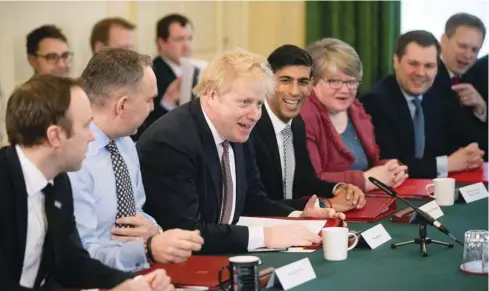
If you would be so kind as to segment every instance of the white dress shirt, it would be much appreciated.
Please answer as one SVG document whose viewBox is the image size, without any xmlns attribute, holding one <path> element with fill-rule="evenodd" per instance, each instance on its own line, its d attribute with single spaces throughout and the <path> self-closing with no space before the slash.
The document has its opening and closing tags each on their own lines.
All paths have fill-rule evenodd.
<svg viewBox="0 0 489 291">
<path fill-rule="evenodd" d="M 285 171 L 285 162 L 284 155 L 285 157 L 284 148 L 284 137 L 282 132 L 286 127 L 287 125 L 291 126 L 292 119 L 285 123 L 276 116 L 269 106 L 267 99 L 265 102 L 265 107 L 270 117 L 271 121 L 276 137 L 279 153 L 281 165 L 282 173 L 282 180 L 284 180 L 286 172 Z M 294 177 L 295 167 L 295 152 L 293 142 L 293 134 L 291 137 L 291 147 L 292 153 L 291 160 L 287 162 L 292 172 L 292 177 Z M 293 186 L 293 180 L 291 184 Z"/>
<path fill-rule="evenodd" d="M 44 194 L 41 192 L 48 183 L 45 177 L 41 172 L 25 155 L 21 148 L 17 144 L 16 149 L 24 178 L 28 197 L 28 220 L 26 242 L 26 246 L 22 273 L 19 284 L 24 287 L 29 288 L 33 288 L 37 275 L 41 261 L 44 241 L 47 230 L 47 219 L 45 213 L 45 207 L 44 203 L 45 199 Z M 54 182 L 48 181 L 52 184 Z"/>
</svg>

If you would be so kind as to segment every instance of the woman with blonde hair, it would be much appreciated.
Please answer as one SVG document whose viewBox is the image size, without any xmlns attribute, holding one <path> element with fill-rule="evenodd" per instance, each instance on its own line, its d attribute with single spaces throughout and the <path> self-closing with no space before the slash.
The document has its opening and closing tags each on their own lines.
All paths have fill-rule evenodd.
<svg viewBox="0 0 489 291">
<path fill-rule="evenodd" d="M 313 89 L 309 99 L 304 105 L 301 111 L 301 115 L 306 125 L 307 144 L 313 165 L 319 177 L 329 181 L 351 183 L 366 191 L 376 188 L 367 178 L 372 176 L 391 186 L 398 187 L 407 177 L 407 167 L 394 160 L 383 161 L 379 160 L 379 149 L 375 141 L 374 131 L 370 116 L 366 113 L 360 102 L 356 100 L 357 90 L 362 78 L 363 71 L 361 61 L 355 50 L 348 44 L 340 40 L 332 38 L 326 38 L 310 44 L 306 49 L 313 58 Z"/>
</svg>

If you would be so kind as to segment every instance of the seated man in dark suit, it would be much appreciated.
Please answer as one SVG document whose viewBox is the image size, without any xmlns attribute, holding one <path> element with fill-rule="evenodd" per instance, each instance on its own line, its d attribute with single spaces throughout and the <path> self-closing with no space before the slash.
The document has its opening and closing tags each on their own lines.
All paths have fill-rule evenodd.
<svg viewBox="0 0 489 291">
<path fill-rule="evenodd" d="M 478 145 L 486 152 L 485 159 L 487 160 L 488 141 L 487 120 L 487 64 L 484 71 L 471 70 L 472 66 L 476 63 L 478 54 L 483 44 L 486 33 L 486 28 L 483 22 L 477 16 L 466 13 L 457 13 L 449 18 L 445 25 L 445 30 L 441 40 L 441 55 L 438 65 L 438 73 L 434 84 L 447 91 L 447 96 L 457 99 L 463 108 L 466 115 L 473 121 L 478 132 Z M 477 86 L 480 82 L 479 79 L 486 83 L 481 87 Z M 486 92 L 485 95 L 481 90 Z"/>
<path fill-rule="evenodd" d="M 91 258 L 83 248 L 75 225 L 72 194 L 69 179 L 65 172 L 79 169 L 89 142 L 93 139 L 89 126 L 92 117 L 89 100 L 84 91 L 73 80 L 49 75 L 35 76 L 14 91 L 7 104 L 6 126 L 11 146 L 0 148 L 0 185 L 2 185 L 0 211 L 0 226 L 3 233 L 0 242 L 0 290 L 51 290 L 56 287 L 91 288 L 111 288 L 119 284 L 114 290 L 168 290 L 173 288 L 164 272 L 159 271 L 137 279 L 130 279 L 135 275 L 110 268 Z"/>
<path fill-rule="evenodd" d="M 299 114 L 302 106 L 309 95 L 312 87 L 311 73 L 313 61 L 311 57 L 305 50 L 293 45 L 285 45 L 278 48 L 267 58 L 275 77 L 275 94 L 268 96 L 262 108 L 262 115 L 252 133 L 252 139 L 256 155 L 256 161 L 260 172 L 261 180 L 269 197 L 275 200 L 283 200 L 287 204 L 302 211 L 307 201 L 301 196 L 312 196 L 316 194 L 330 199 L 325 199 L 325 204 L 339 211 L 346 211 L 357 208 L 362 208 L 365 203 L 364 193 L 357 187 L 351 184 L 327 182 L 319 179 L 312 165 L 306 145 L 306 136 L 305 125 Z"/>
<path fill-rule="evenodd" d="M 396 158 L 408 166 L 410 178 L 424 178 L 445 177 L 450 172 L 477 168 L 481 166 L 483 153 L 476 143 L 470 143 L 477 140 L 477 134 L 474 130 L 474 124 L 463 112 L 455 98 L 447 98 L 446 94 L 436 86 L 432 86 L 437 72 L 437 61 L 440 51 L 439 43 L 433 35 L 426 31 L 419 30 L 405 33 L 398 38 L 394 63 L 395 75 L 391 75 L 378 82 L 362 98 L 363 105 L 367 112 L 371 115 L 375 130 L 376 139 L 380 149 L 381 158 L 387 159 Z"/>
<path fill-rule="evenodd" d="M 156 26 L 156 36 L 159 55 L 153 61 L 153 67 L 157 80 L 158 94 L 154 100 L 154 111 L 151 112 L 139 129 L 137 134 L 133 136 L 134 141 L 138 139 L 144 131 L 149 126 L 160 117 L 177 107 L 182 101 L 193 99 L 195 96 L 180 96 L 181 77 L 182 73 L 181 58 L 186 57 L 188 58 L 192 56 L 193 35 L 193 26 L 189 19 L 182 15 L 178 14 L 170 14 L 159 20 Z M 197 83 L 199 70 L 195 67 L 193 76 L 192 89 Z"/>
<path fill-rule="evenodd" d="M 487 124 L 487 94 L 485 98 L 474 88 L 475 80 L 471 74 L 466 74 L 469 69 L 475 64 L 479 51 L 483 44 L 486 32 L 486 28 L 481 19 L 476 16 L 465 13 L 459 13 L 450 17 L 445 24 L 445 31 L 441 39 L 441 58 L 439 62 L 439 68 L 435 84 L 453 92 L 462 105 L 466 107 L 467 114 L 480 122 Z M 484 131 L 487 136 L 487 126 L 484 126 Z"/>
<path fill-rule="evenodd" d="M 143 134 L 137 144 L 143 181 L 147 197 L 144 210 L 155 218 L 157 222 L 163 229 L 178 228 L 200 231 L 204 241 L 201 251 L 205 253 L 228 253 L 243 252 L 263 247 L 274 248 L 308 245 L 319 242 L 321 238 L 304 227 L 291 225 L 271 227 L 254 226 L 250 227 L 236 225 L 241 216 L 295 216 L 325 218 L 334 217 L 344 217 L 343 213 L 337 213 L 332 209 L 315 207 L 316 197 L 311 197 L 302 213 L 268 198 L 261 182 L 252 144 L 248 139 L 254 126 L 261 116 L 261 107 L 266 96 L 274 92 L 274 77 L 265 58 L 242 50 L 234 50 L 218 56 L 205 69 L 194 92 L 199 98 L 172 111 L 161 118 Z"/>
</svg>

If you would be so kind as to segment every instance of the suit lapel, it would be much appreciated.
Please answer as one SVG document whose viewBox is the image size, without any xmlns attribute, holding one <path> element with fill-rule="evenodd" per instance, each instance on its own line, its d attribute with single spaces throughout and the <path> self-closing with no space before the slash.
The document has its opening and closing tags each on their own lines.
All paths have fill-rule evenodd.
<svg viewBox="0 0 489 291">
<path fill-rule="evenodd" d="M 394 104 L 396 109 L 396 114 L 401 122 L 405 124 L 402 128 L 407 128 L 406 136 L 409 142 L 410 147 L 414 149 L 414 131 L 413 122 L 406 99 L 400 88 L 394 75 L 391 79 L 389 85 L 391 88 L 388 92 L 394 92 L 393 97 Z"/>
<path fill-rule="evenodd" d="M 15 147 L 8 147 L 6 154 L 11 170 L 11 179 L 13 183 L 14 188 L 12 192 L 15 196 L 16 216 L 17 240 L 19 247 L 20 252 L 18 258 L 21 265 L 22 266 L 24 259 L 26 245 L 27 225 L 27 218 L 28 214 L 27 207 L 27 193 L 26 188 L 25 181 L 20 163 Z"/>
<path fill-rule="evenodd" d="M 441 59 L 439 59 L 438 64 L 438 72 L 436 77 L 438 80 L 440 85 L 441 85 L 444 87 L 451 87 L 451 85 L 452 85 L 450 76 L 446 67 Z"/>
<path fill-rule="evenodd" d="M 153 62 L 154 69 L 156 72 L 157 76 L 162 76 L 160 75 L 167 76 L 169 77 L 167 78 L 173 80 L 176 78 L 175 74 L 168 64 L 160 57 L 159 56 L 155 58 Z M 160 93 L 163 94 L 164 92 Z"/>
<path fill-rule="evenodd" d="M 220 214 L 221 201 L 222 199 L 222 191 L 221 170 L 219 158 L 216 145 L 211 131 L 204 117 L 200 103 L 200 97 L 190 102 L 190 110 L 193 116 L 196 120 L 196 122 L 202 143 L 204 154 L 206 167 L 210 175 L 215 188 L 217 193 L 216 200 Z"/>
<path fill-rule="evenodd" d="M 262 115 L 258 122 L 256 126 L 269 151 L 269 155 L 270 155 L 275 169 L 274 173 L 278 174 L 280 182 L 282 179 L 282 169 L 277 140 L 274 128 L 269 115 L 265 107 L 266 106 L 262 106 Z"/>
<path fill-rule="evenodd" d="M 238 207 L 242 207 L 245 203 L 245 195 L 243 192 L 245 188 L 243 184 L 246 179 L 246 174 L 242 166 L 245 165 L 243 151 L 243 144 L 237 143 L 230 143 L 233 150 L 234 155 L 235 175 L 235 189 L 236 193 L 235 198 L 235 210 L 233 220 L 234 222 L 240 216 L 239 214 L 243 212 L 238 209 Z"/>
</svg>

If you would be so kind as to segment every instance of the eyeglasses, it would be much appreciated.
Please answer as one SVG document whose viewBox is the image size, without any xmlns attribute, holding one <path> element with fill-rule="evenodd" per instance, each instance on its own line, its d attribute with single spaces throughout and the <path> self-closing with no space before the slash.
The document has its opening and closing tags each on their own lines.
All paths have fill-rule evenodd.
<svg viewBox="0 0 489 291">
<path fill-rule="evenodd" d="M 362 81 L 356 80 L 349 80 L 331 79 L 323 79 L 324 81 L 328 83 L 331 88 L 336 90 L 342 88 L 343 84 L 346 84 L 347 88 L 350 89 L 357 89 L 359 86 L 361 82 Z"/>
<path fill-rule="evenodd" d="M 66 62 L 70 62 L 72 58 L 73 54 L 72 52 L 65 52 L 61 54 L 53 53 L 49 53 L 44 55 L 36 54 L 37 58 L 38 57 L 44 58 L 47 62 L 52 63 L 56 63 L 61 59 Z"/>
</svg>

